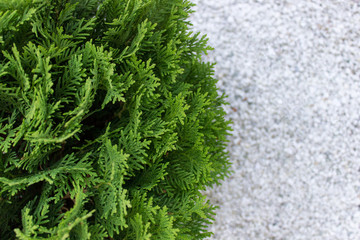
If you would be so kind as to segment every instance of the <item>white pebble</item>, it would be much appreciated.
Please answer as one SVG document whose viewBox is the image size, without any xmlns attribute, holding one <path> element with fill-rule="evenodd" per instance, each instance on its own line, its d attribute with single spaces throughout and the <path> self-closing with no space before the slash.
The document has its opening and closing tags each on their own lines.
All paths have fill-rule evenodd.
<svg viewBox="0 0 360 240">
<path fill-rule="evenodd" d="M 221 207 L 217 210 L 216 223 L 209 228 L 215 233 L 212 239 L 223 240 L 289 240 L 355 240 L 360 239 L 360 140 L 360 6 L 358 1 L 350 0 L 193 0 L 198 5 L 191 17 L 195 30 L 208 35 L 210 45 L 215 48 L 205 59 L 217 62 L 215 71 L 220 91 L 229 95 L 230 106 L 226 106 L 227 118 L 232 119 L 234 131 L 228 146 L 235 173 L 220 186 L 206 191 L 211 202 Z"/>
</svg>

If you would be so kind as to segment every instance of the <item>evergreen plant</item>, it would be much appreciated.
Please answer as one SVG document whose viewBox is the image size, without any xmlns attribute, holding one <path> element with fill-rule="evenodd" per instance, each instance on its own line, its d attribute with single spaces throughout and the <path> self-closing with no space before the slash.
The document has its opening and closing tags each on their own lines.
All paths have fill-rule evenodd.
<svg viewBox="0 0 360 240">
<path fill-rule="evenodd" d="M 208 50 L 207 39 L 191 32 L 188 18 L 192 5 L 188 0 L 0 0 L 0 239 L 81 239 L 134 239 L 141 240 L 202 239 L 212 234 L 206 228 L 213 220 L 214 208 L 200 192 L 228 176 L 230 164 L 225 150 L 226 137 L 230 129 L 229 122 L 224 119 L 224 96 L 218 95 L 213 74 L 213 64 L 203 62 L 200 57 Z"/>
</svg>

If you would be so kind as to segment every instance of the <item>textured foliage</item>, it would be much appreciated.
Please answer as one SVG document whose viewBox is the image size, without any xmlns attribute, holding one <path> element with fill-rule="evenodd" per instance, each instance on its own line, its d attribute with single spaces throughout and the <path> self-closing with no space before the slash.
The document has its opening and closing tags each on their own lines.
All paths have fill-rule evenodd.
<svg viewBox="0 0 360 240">
<path fill-rule="evenodd" d="M 223 96 L 218 96 L 211 64 L 202 62 L 200 57 L 209 49 L 205 39 L 189 31 L 188 15 L 192 6 L 189 1 L 180 0 L 0 0 L 0 227 L 0 239 L 165 239 L 201 239 L 210 235 L 206 227 L 211 222 L 215 207 L 207 202 L 201 191 L 215 184 L 228 175 L 229 162 L 224 149 L 229 128 L 221 105 L 225 104 Z"/>
</svg>

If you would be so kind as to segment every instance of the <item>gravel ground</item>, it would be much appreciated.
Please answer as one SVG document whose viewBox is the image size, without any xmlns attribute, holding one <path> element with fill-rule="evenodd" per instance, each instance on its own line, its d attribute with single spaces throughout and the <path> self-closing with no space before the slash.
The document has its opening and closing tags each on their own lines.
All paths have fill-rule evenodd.
<svg viewBox="0 0 360 240">
<path fill-rule="evenodd" d="M 193 0 L 198 5 L 191 19 L 195 30 L 208 35 L 210 45 L 216 48 L 204 59 L 217 62 L 216 70 L 220 91 L 228 93 L 230 105 L 225 107 L 229 118 L 234 121 L 233 132 L 228 149 L 233 163 L 234 174 L 219 187 L 207 191 L 210 201 L 220 206 L 216 218 L 216 222 L 210 229 L 215 233 L 212 239 L 241 240 L 295 239 L 314 240 L 360 240 L 360 48 L 360 1 L 345 0 Z"/>
</svg>

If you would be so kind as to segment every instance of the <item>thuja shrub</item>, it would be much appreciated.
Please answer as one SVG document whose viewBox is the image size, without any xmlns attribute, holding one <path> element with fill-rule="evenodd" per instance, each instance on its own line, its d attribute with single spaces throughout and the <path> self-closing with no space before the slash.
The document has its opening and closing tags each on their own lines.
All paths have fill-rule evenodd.
<svg viewBox="0 0 360 240">
<path fill-rule="evenodd" d="M 202 190 L 217 184 L 229 174 L 229 162 L 225 147 L 229 124 L 224 118 L 224 96 L 218 95 L 213 74 L 213 65 L 202 61 L 201 57 L 209 48 L 205 38 L 191 32 L 188 18 L 192 5 L 189 1 L 181 0 L 0 0 L 0 228 L 0 239 L 165 239 L 202 239 L 212 234 L 206 228 L 212 222 L 215 208 L 202 194 Z"/>
</svg>

